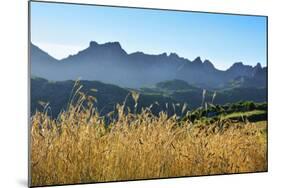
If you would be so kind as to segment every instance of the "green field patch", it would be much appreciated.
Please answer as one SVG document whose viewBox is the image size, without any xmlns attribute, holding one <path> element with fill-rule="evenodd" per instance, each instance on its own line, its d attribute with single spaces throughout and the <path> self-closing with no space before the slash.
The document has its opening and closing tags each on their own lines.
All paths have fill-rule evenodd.
<svg viewBox="0 0 281 188">
<path fill-rule="evenodd" d="M 236 112 L 229 114 L 221 116 L 222 119 L 241 120 L 247 120 L 251 122 L 263 121 L 267 119 L 267 112 L 262 110 L 251 110 L 253 111 L 241 112 Z"/>
</svg>

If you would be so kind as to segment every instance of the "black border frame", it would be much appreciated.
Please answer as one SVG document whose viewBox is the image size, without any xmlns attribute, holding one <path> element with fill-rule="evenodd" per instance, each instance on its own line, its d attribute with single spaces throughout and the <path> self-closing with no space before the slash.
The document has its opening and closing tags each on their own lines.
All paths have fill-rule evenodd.
<svg viewBox="0 0 281 188">
<path fill-rule="evenodd" d="M 269 84 L 268 77 L 269 72 L 268 67 L 268 23 L 269 17 L 266 15 L 247 14 L 229 13 L 217 12 L 199 11 L 179 9 L 170 9 L 158 8 L 140 7 L 130 6 L 108 5 L 99 4 L 81 3 L 66 2 L 52 1 L 32 0 L 28 0 L 28 59 L 28 100 L 28 157 L 28 187 L 46 187 L 74 185 L 96 184 L 105 183 L 124 182 L 128 182 L 148 180 L 174 179 L 180 178 L 199 177 L 214 176 L 235 175 L 246 174 L 267 173 L 269 170 L 269 164 L 268 166 L 269 160 L 269 145 L 268 134 L 269 136 L 268 129 L 268 97 L 269 95 L 268 82 Z M 267 85 L 266 83 L 267 91 L 267 122 L 266 126 L 267 132 L 266 138 L 267 144 L 267 167 L 265 171 L 248 172 L 232 173 L 218 174 L 214 174 L 191 176 L 175 176 L 158 178 L 140 179 L 111 181 L 95 182 L 91 182 L 68 184 L 48 184 L 44 185 L 36 186 L 31 185 L 31 154 L 32 156 L 31 149 L 31 123 L 30 119 L 31 111 L 31 67 L 30 55 L 31 31 L 31 5 L 32 1 L 34 3 L 39 2 L 37 3 L 56 4 L 66 4 L 70 5 L 91 6 L 100 7 L 125 8 L 151 10 L 169 11 L 178 12 L 200 13 L 213 14 L 226 15 L 241 16 L 262 17 L 266 18 L 266 37 L 265 35 L 266 43 L 266 57 L 267 79 Z"/>
</svg>

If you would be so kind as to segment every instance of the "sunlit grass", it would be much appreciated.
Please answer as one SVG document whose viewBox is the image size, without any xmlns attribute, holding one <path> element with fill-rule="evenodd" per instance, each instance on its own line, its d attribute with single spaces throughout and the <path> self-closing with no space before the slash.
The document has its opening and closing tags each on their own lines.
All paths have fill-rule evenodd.
<svg viewBox="0 0 281 188">
<path fill-rule="evenodd" d="M 105 122 L 104 117 L 100 116 L 93 105 L 94 98 L 86 96 L 78 90 L 72 99 L 67 110 L 63 112 L 55 119 L 49 117 L 46 109 L 42 112 L 37 112 L 32 116 L 31 139 L 31 169 L 32 185 L 67 184 L 91 182 L 97 182 L 140 179 L 185 176 L 233 173 L 267 171 L 267 153 L 266 132 L 259 127 L 265 127 L 266 122 L 261 122 L 258 127 L 253 123 L 233 123 L 227 119 L 208 125 L 198 123 L 194 124 L 188 121 L 180 121 L 176 116 L 168 117 L 165 112 L 161 112 L 158 116 L 154 116 L 149 109 L 143 109 L 141 114 L 125 113 L 124 105 L 117 105 L 116 110 L 117 118 L 112 118 L 108 126 Z M 134 92 L 134 98 L 137 105 L 138 96 Z M 113 117 L 114 112 L 108 114 L 108 118 Z"/>
</svg>

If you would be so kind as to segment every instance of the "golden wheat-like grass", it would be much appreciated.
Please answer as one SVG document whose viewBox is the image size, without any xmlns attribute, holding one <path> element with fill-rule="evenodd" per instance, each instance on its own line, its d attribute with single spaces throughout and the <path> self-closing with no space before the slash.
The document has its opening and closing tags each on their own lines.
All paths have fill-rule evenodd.
<svg viewBox="0 0 281 188">
<path fill-rule="evenodd" d="M 31 139 L 31 185 L 36 186 L 54 184 L 66 184 L 141 179 L 202 175 L 249 172 L 267 171 L 267 150 L 266 135 L 262 127 L 249 123 L 234 123 L 226 121 L 219 121 L 210 125 L 204 125 L 199 123 L 193 124 L 187 121 L 180 121 L 175 117 L 169 117 L 163 112 L 158 116 L 153 116 L 149 110 L 145 110 L 140 114 L 124 114 L 124 106 L 118 106 L 118 119 L 114 120 L 110 125 L 106 125 L 104 120 L 96 111 L 91 102 L 86 106 L 84 102 L 91 99 L 80 93 L 80 98 L 70 105 L 66 111 L 61 113 L 56 119 L 52 119 L 45 112 L 37 112 L 32 116 Z M 266 122 L 263 122 L 264 127 Z"/>
</svg>

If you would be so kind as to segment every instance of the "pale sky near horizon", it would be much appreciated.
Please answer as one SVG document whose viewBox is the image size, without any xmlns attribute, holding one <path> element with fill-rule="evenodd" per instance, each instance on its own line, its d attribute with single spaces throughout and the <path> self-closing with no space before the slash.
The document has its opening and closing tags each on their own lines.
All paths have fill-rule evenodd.
<svg viewBox="0 0 281 188">
<path fill-rule="evenodd" d="M 255 65 L 259 62 L 266 67 L 266 31 L 266 17 L 258 16 L 247 16 L 203 13 L 172 11 L 167 11 L 147 9 L 119 8 L 99 6 L 93 6 L 53 3 L 31 2 L 31 42 L 33 43 L 57 59 L 61 59 L 84 49 L 88 47 L 91 40 L 100 43 L 119 41 L 123 49 L 128 53 L 139 51 L 149 54 L 160 54 L 164 52 L 168 53 L 175 52 L 180 56 L 192 60 L 199 56 L 204 60 L 208 59 L 219 69 L 224 70 L 231 66 L 234 62 L 242 62 L 249 65 Z"/>
</svg>

